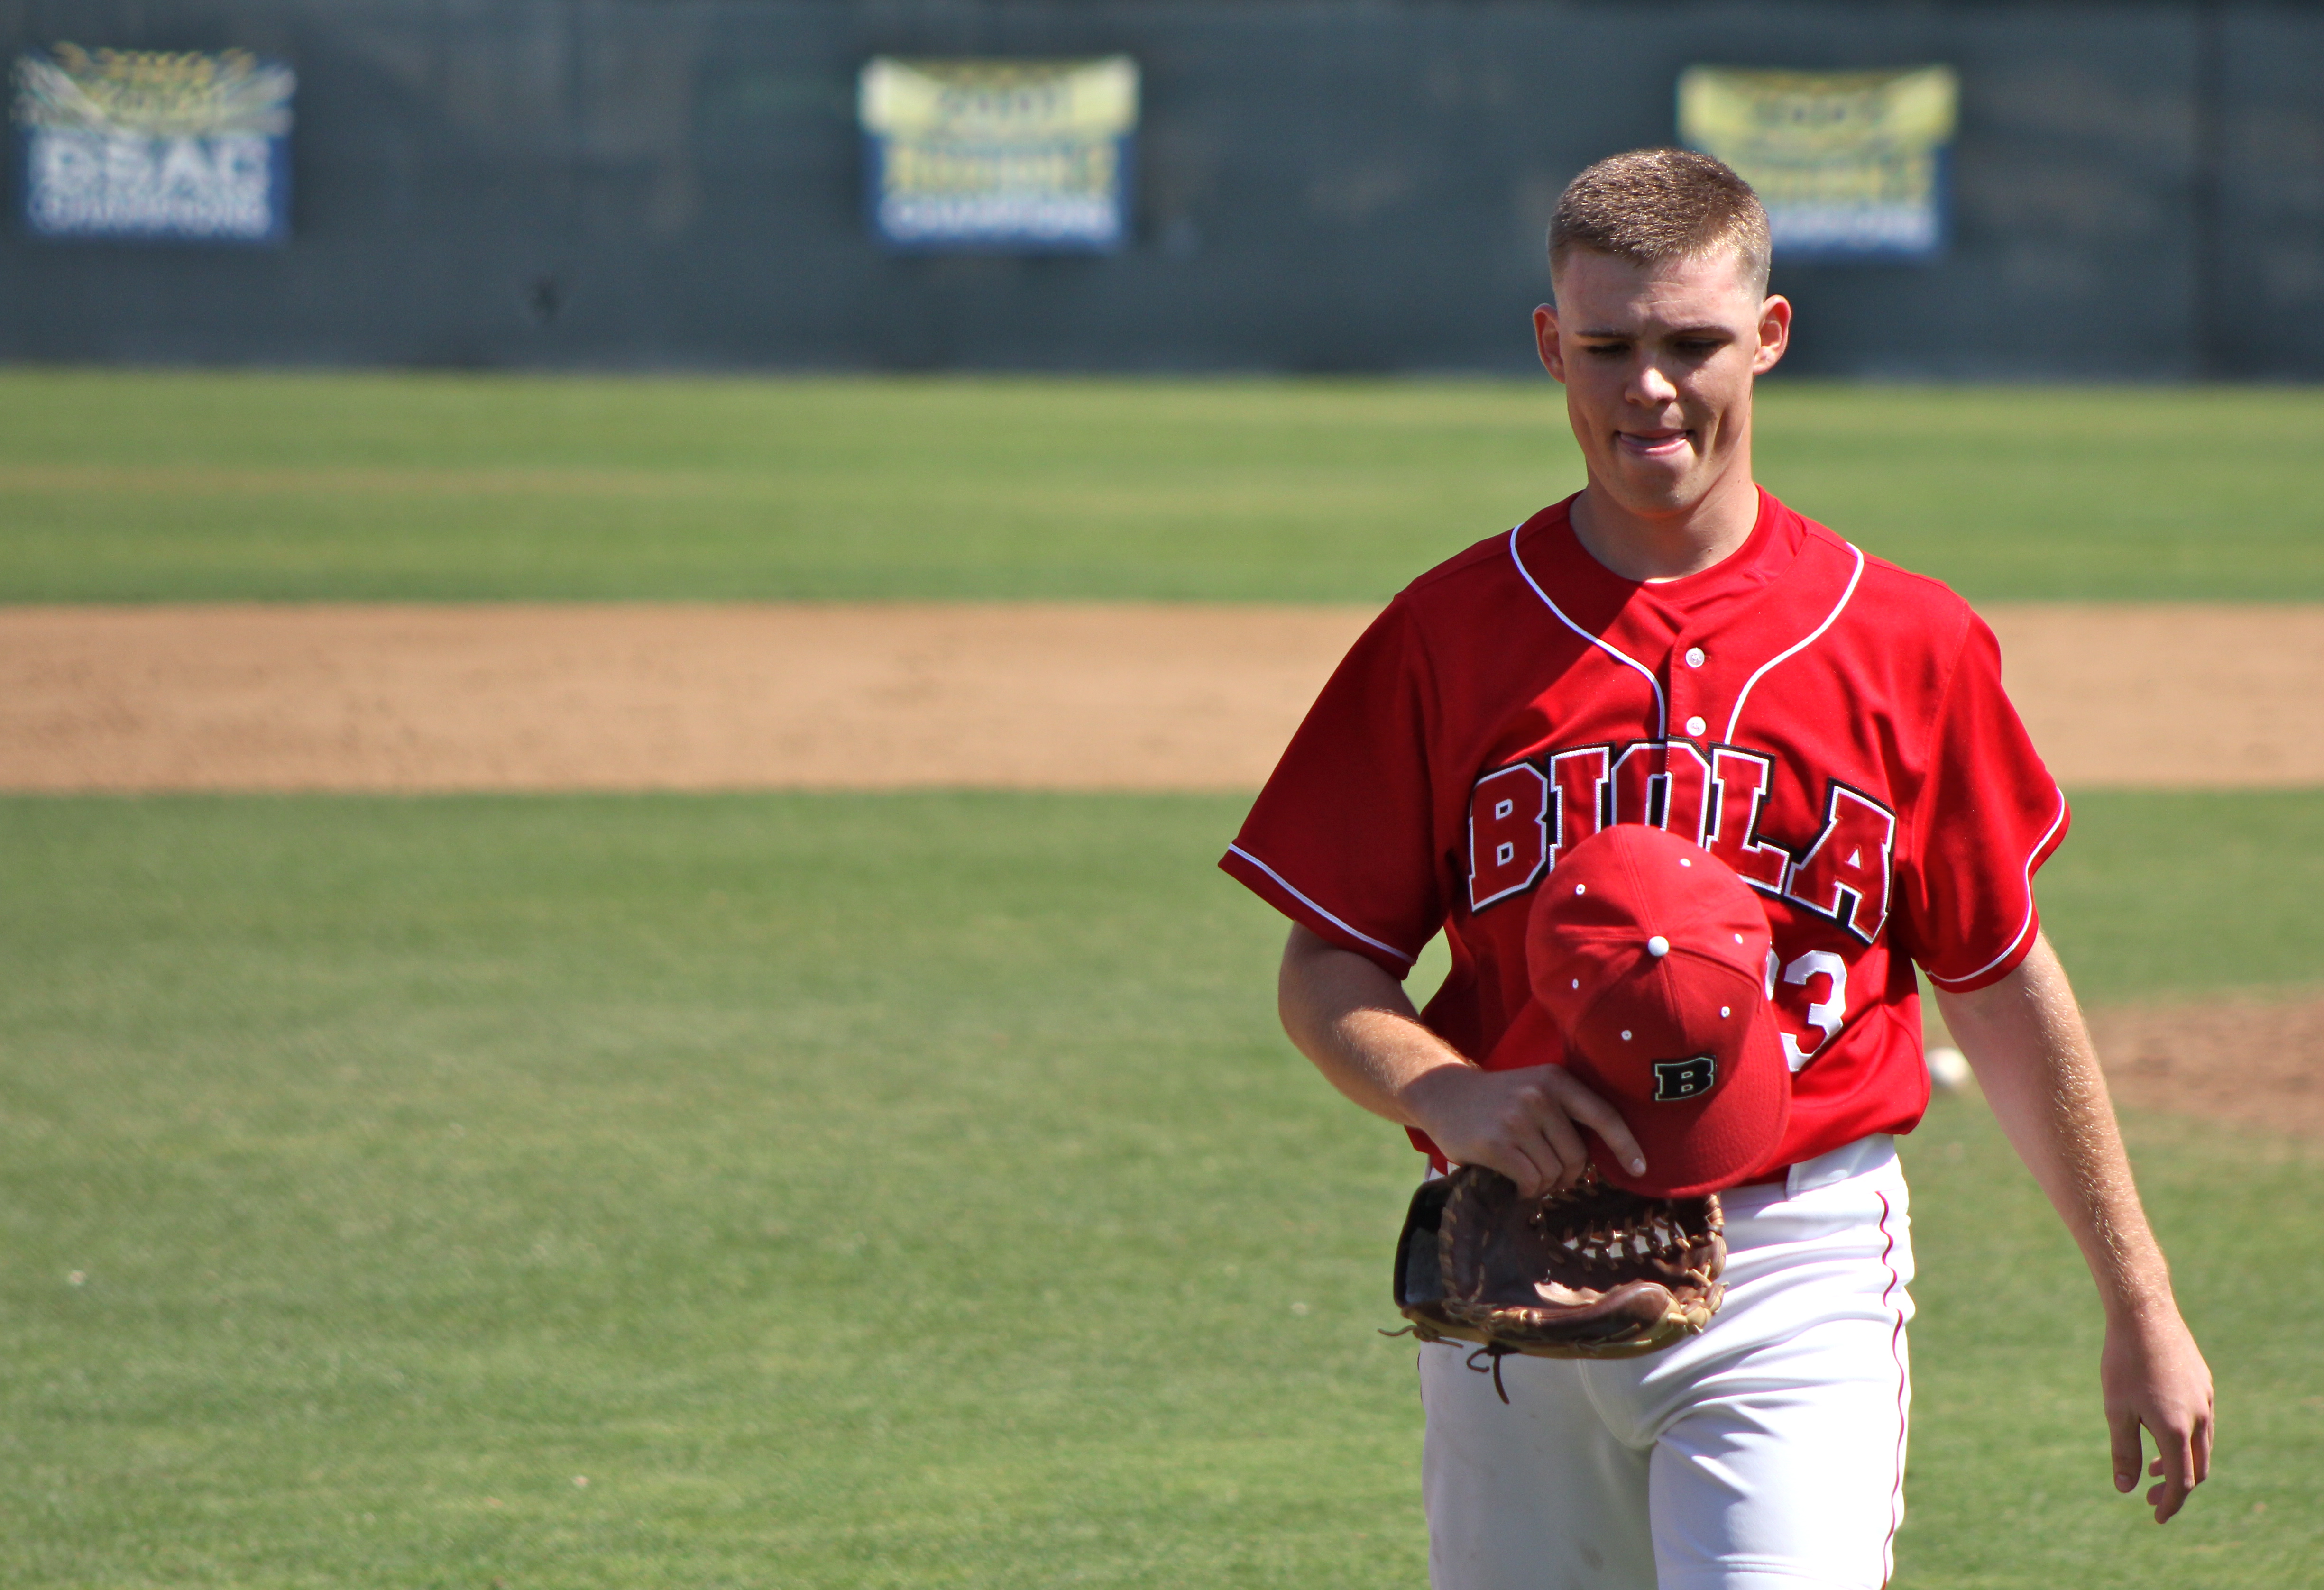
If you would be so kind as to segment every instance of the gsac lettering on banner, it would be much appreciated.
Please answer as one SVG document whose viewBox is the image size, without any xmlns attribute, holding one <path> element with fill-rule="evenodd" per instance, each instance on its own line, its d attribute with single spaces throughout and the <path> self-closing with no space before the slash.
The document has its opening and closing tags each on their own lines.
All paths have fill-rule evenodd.
<svg viewBox="0 0 2324 1590">
<path fill-rule="evenodd" d="M 1683 71 L 1678 84 L 1678 130 L 1686 144 L 1724 161 L 1752 184 L 1768 211 L 1775 257 L 1787 262 L 1932 259 L 1941 253 L 1946 237 L 1948 154 L 1956 123 L 1959 81 L 1950 68 L 1936 66 L 1902 71 L 1831 73 L 1765 71 L 1696 66 Z"/>
<path fill-rule="evenodd" d="M 15 99 L 23 226 L 40 237 L 279 244 L 289 234 L 290 103 L 296 78 L 289 67 L 237 50 L 216 53 L 92 51 L 60 43 L 53 52 L 28 51 L 15 62 Z"/>
<path fill-rule="evenodd" d="M 890 248 L 911 251 L 1112 252 L 1125 244 L 1133 136 L 1139 115 L 1139 72 L 1133 60 L 1120 56 L 1081 61 L 917 60 L 875 58 L 861 72 L 858 111 L 864 136 L 866 205 L 873 234 Z"/>
</svg>

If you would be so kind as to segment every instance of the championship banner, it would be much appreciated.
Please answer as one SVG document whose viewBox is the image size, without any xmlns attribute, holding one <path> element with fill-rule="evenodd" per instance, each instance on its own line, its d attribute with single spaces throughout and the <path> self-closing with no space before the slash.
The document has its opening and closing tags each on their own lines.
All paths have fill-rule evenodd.
<svg viewBox="0 0 2324 1590">
<path fill-rule="evenodd" d="M 1947 230 L 1947 158 L 1957 121 L 1958 79 L 1951 69 L 1940 66 L 1904 71 L 1840 73 L 1762 71 L 1698 66 L 1684 69 L 1678 83 L 1678 126 L 1683 142 L 1729 164 L 1756 188 L 1768 213 L 1776 258 L 1792 262 L 1931 259 L 1942 250 Z"/>
<path fill-rule="evenodd" d="M 23 225 L 43 238 L 280 244 L 289 236 L 290 104 L 296 79 L 290 67 L 236 50 L 216 53 L 92 51 L 60 43 L 52 52 L 29 51 L 16 60 L 14 116 L 17 130 Z"/>
<path fill-rule="evenodd" d="M 859 115 L 865 142 L 866 203 L 872 229 L 883 244 L 906 251 L 1112 252 L 1127 242 L 1131 156 L 1139 108 L 1139 69 L 1129 56 L 1075 61 L 871 60 L 860 76 Z"/>
</svg>

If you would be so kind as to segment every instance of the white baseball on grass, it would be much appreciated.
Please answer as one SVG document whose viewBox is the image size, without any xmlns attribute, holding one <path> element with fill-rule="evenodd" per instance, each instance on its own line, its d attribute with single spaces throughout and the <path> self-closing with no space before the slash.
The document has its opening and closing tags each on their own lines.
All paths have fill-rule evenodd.
<svg viewBox="0 0 2324 1590">
<path fill-rule="evenodd" d="M 1932 1087 L 1939 1090 L 1948 1092 L 1957 1091 L 1969 1083 L 1971 1074 L 1969 1065 L 1960 1051 L 1950 1046 L 1932 1046 L 1926 1051 L 1926 1064 Z"/>
</svg>

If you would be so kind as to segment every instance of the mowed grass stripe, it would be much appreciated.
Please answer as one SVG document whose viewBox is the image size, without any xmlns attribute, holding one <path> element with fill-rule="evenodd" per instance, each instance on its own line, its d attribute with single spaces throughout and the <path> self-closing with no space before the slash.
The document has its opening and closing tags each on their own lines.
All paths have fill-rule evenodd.
<svg viewBox="0 0 2324 1590">
<path fill-rule="evenodd" d="M 1425 1577 L 1408 1346 L 1386 1342 L 1385 1260 L 1414 1163 L 1397 1135 L 1340 1102 L 1282 1043 L 1270 1007 L 1278 921 L 1210 869 L 1242 802 L 1208 797 L 922 795 L 889 796 L 4 800 L 0 1089 L 0 1421 L 14 1584 L 113 1585 L 1412 1585 Z M 2095 1309 L 2077 1259 L 1982 1114 L 1948 1103 L 1912 1144 L 1921 1262 L 1916 1448 L 1903 1585 L 2209 1587 L 2301 1582 L 2317 1543 L 2305 1494 L 2324 1392 L 2316 1327 L 2232 1300 L 2323 1258 L 2313 1223 L 2284 1222 L 2315 1173 L 2305 1149 L 2135 1122 L 2155 1214 L 2221 1377 L 2227 1439 L 2217 1481 L 2166 1532 L 2109 1493 L 2095 1397 Z M 2113 987 L 2106 959 L 2182 988 L 2304 977 L 2316 888 L 2280 849 L 2314 833 L 2324 795 L 2094 797 L 2044 884 L 2052 928 L 2088 986 Z M 2098 873 L 2174 846 L 2133 913 Z"/>
<path fill-rule="evenodd" d="M 1542 382 L 584 378 L 392 373 L 282 374 L 16 370 L 0 376 L 0 602 L 255 599 L 1135 598 L 1381 602 L 1421 569 L 1573 490 L 1582 473 L 1557 389 Z M 2324 495 L 2316 489 L 2324 392 L 2296 390 L 1836 387 L 1774 381 L 1764 390 L 1757 435 L 1759 476 L 1787 500 L 1880 554 L 1949 580 L 1974 599 L 2316 600 L 2324 593 Z"/>
</svg>

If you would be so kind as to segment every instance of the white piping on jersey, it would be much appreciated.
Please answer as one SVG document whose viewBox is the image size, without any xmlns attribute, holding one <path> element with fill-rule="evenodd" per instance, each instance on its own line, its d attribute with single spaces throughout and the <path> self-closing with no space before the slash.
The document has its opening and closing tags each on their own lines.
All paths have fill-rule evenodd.
<svg viewBox="0 0 2324 1590">
<path fill-rule="evenodd" d="M 1656 739 L 1666 738 L 1668 720 L 1666 704 L 1663 690 L 1654 672 L 1577 624 L 1556 605 L 1527 570 L 1517 550 L 1517 536 L 1523 525 L 1512 528 L 1508 541 L 1511 558 L 1521 575 L 1552 613 L 1570 630 L 1618 661 L 1639 673 L 1646 681 L 1653 692 L 1657 710 Z"/>
<path fill-rule="evenodd" d="M 1771 669 L 1812 644 L 1830 628 L 1850 601 L 1865 566 L 1865 555 L 1852 544 L 1848 544 L 1856 559 L 1851 575 L 1838 602 L 1820 625 L 1806 637 L 1766 662 L 1752 674 L 1737 698 L 1721 743 L 1732 745 L 1746 701 L 1757 682 Z"/>
<path fill-rule="evenodd" d="M 1359 940 L 1411 964 L 1416 958 L 1355 928 L 1298 889 L 1272 867 L 1236 844 L 1230 844 L 1230 851 L 1259 869 L 1300 902 L 1336 926 Z"/>
<path fill-rule="evenodd" d="M 2058 815 L 2027 856 L 2024 873 L 2027 901 L 2027 912 L 2024 923 L 2002 952 L 1982 967 L 1957 978 L 1940 978 L 1930 972 L 1931 981 L 1943 987 L 1963 984 L 1975 980 L 2010 958 L 2034 926 L 2035 914 L 2031 877 L 2036 860 L 2066 820 L 2068 809 L 2066 799 L 2060 790 Z"/>
</svg>

